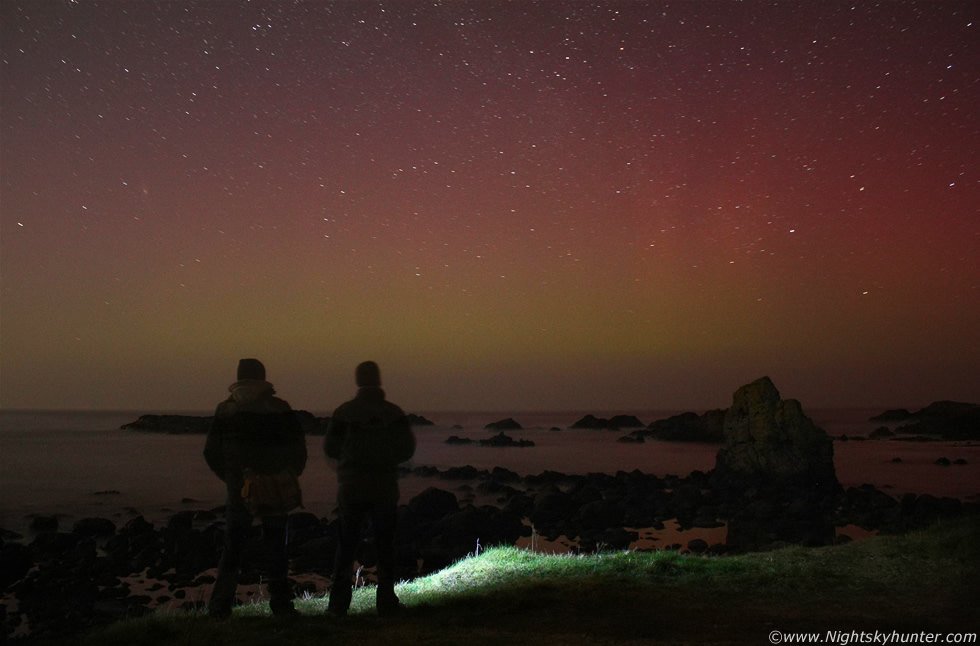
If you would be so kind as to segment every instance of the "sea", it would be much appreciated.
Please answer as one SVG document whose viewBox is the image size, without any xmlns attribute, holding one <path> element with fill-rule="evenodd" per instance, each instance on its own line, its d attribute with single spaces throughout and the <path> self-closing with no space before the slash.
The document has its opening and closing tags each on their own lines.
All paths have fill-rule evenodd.
<svg viewBox="0 0 980 646">
<path fill-rule="evenodd" d="M 0 411 L 0 529 L 31 539 L 30 522 L 37 516 L 55 516 L 64 532 L 82 517 L 105 517 L 119 525 L 140 514 L 152 523 L 164 523 L 175 511 L 219 508 L 223 503 L 224 485 L 209 471 L 203 459 L 204 435 L 171 435 L 120 429 L 146 411 Z M 714 467 L 718 444 L 648 441 L 639 445 L 616 442 L 629 431 L 579 430 L 567 428 L 587 413 L 583 411 L 489 412 L 413 411 L 436 424 L 415 428 L 418 449 L 408 468 L 431 466 L 441 470 L 468 465 L 489 470 L 499 466 L 527 476 L 551 470 L 568 474 L 609 473 L 638 470 L 648 474 L 685 476 L 696 470 L 709 471 Z M 857 440 L 883 424 L 867 421 L 881 409 L 816 409 L 805 413 L 832 436 L 850 438 L 834 444 L 837 477 L 846 488 L 868 483 L 895 497 L 910 493 L 955 497 L 965 501 L 980 501 L 980 442 L 917 442 L 890 440 Z M 308 436 L 309 461 L 301 479 L 306 510 L 325 518 L 335 514 L 336 477 L 331 462 L 324 456 L 321 436 Z M 450 435 L 481 440 L 494 434 L 485 425 L 507 418 L 515 419 L 524 430 L 508 431 L 510 437 L 534 441 L 535 446 L 526 448 L 496 448 L 445 443 Z M 480 499 L 466 483 L 408 475 L 401 480 L 402 503 L 431 486 L 453 490 L 462 503 L 493 504 L 494 500 Z M 683 411 L 587 411 L 599 417 L 631 413 L 647 424 Z M 950 466 L 937 465 L 939 458 L 949 459 Z M 183 411 L 187 414 L 207 415 L 211 412 Z"/>
</svg>

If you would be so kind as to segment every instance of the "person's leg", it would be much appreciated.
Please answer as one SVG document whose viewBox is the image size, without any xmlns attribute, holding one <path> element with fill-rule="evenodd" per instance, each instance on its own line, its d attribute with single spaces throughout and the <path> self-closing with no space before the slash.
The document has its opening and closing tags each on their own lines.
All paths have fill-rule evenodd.
<svg viewBox="0 0 980 646">
<path fill-rule="evenodd" d="M 279 615 L 294 614 L 293 595 L 288 579 L 288 562 L 286 552 L 286 532 L 288 516 L 285 514 L 262 517 L 262 530 L 265 574 L 268 581 L 268 588 L 270 596 L 270 608 L 274 614 Z"/>
<path fill-rule="evenodd" d="M 352 570 L 361 534 L 361 527 L 367 510 L 363 504 L 341 502 L 339 506 L 340 511 L 339 520 L 338 544 L 335 559 L 334 572 L 328 607 L 329 612 L 338 615 L 344 615 L 349 608 L 352 596 Z"/>
<path fill-rule="evenodd" d="M 376 604 L 379 615 L 388 615 L 396 613 L 399 608 L 399 601 L 394 591 L 395 575 L 394 571 L 395 555 L 394 544 L 398 513 L 397 500 L 391 501 L 382 501 L 375 505 L 373 509 L 372 519 L 374 527 L 377 551 L 377 571 L 378 583 Z"/>
<path fill-rule="evenodd" d="M 235 602 L 235 596 L 242 559 L 242 552 L 249 535 L 252 523 L 252 517 L 244 507 L 228 505 L 226 516 L 226 523 L 224 539 L 224 548 L 219 563 L 217 577 L 208 606 L 209 614 L 216 617 L 225 617 L 230 615 Z"/>
</svg>

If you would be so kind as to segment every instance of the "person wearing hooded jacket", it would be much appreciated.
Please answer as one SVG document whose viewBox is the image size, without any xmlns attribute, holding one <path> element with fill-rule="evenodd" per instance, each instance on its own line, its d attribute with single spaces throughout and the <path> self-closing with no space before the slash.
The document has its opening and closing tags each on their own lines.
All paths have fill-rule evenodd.
<svg viewBox="0 0 980 646">
<path fill-rule="evenodd" d="M 306 468 L 307 452 L 303 429 L 287 402 L 275 396 L 273 385 L 267 381 L 264 365 L 256 359 L 241 359 L 238 365 L 237 379 L 229 388 L 230 396 L 218 405 L 206 439 L 204 457 L 210 469 L 226 484 L 227 496 L 224 547 L 219 564 L 217 577 L 208 606 L 209 614 L 215 617 L 226 617 L 231 614 L 241 566 L 243 549 L 251 531 L 253 516 L 243 501 L 244 469 L 248 468 L 260 473 L 278 473 L 288 468 L 298 475 Z M 287 580 L 286 533 L 287 512 L 261 516 L 264 559 L 272 612 L 277 615 L 295 614 L 292 591 Z"/>
<path fill-rule="evenodd" d="M 394 542 L 398 511 L 399 488 L 397 466 L 414 456 L 416 442 L 409 420 L 400 407 L 388 401 L 381 387 L 380 369 L 375 362 L 366 361 L 356 367 L 355 378 L 358 389 L 356 396 L 336 409 L 331 418 L 324 444 L 325 455 L 335 460 L 338 483 L 339 537 L 333 580 L 327 610 L 337 616 L 345 615 L 351 603 L 352 587 L 352 569 L 361 536 L 361 526 L 367 518 L 371 519 L 376 541 L 378 582 L 376 604 L 379 615 L 391 615 L 399 610 L 399 601 L 394 591 Z"/>
</svg>

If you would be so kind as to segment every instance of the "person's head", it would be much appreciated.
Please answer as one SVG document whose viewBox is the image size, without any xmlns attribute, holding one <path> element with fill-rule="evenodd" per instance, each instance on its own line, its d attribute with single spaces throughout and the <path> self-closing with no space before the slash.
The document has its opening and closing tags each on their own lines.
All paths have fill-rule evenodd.
<svg viewBox="0 0 980 646">
<path fill-rule="evenodd" d="M 237 372 L 237 378 L 239 381 L 248 379 L 257 380 L 265 380 L 266 376 L 265 367 L 259 360 L 250 358 L 239 360 Z"/>
<path fill-rule="evenodd" d="M 377 364 L 372 361 L 365 361 L 357 366 L 355 373 L 356 383 L 358 387 L 374 387 L 376 388 L 381 386 L 380 370 Z"/>
</svg>

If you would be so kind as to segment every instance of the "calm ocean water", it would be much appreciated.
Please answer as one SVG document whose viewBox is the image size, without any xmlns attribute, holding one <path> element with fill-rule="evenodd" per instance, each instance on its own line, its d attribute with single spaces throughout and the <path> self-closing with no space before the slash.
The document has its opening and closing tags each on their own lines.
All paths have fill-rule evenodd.
<svg viewBox="0 0 980 646">
<path fill-rule="evenodd" d="M 120 523 L 139 513 L 156 523 L 179 509 L 210 509 L 223 503 L 223 485 L 205 466 L 202 456 L 204 437 L 167 435 L 120 430 L 120 426 L 138 418 L 137 412 L 76 412 L 0 411 L 0 528 L 25 533 L 33 514 L 60 515 L 64 529 L 82 517 L 103 516 Z M 615 440 L 626 432 L 567 430 L 584 412 L 540 412 L 518 413 L 418 411 L 438 425 L 416 429 L 419 447 L 410 466 L 448 467 L 470 465 L 487 470 L 499 465 L 525 475 L 550 470 L 577 474 L 639 470 L 647 473 L 683 475 L 713 469 L 717 447 L 703 444 L 651 442 L 626 445 Z M 980 444 L 877 441 L 834 443 L 838 477 L 846 487 L 868 482 L 891 494 L 929 493 L 976 500 L 980 490 Z M 307 510 L 322 516 L 332 515 L 335 492 L 334 473 L 321 448 L 322 437 L 308 437 L 310 460 L 301 479 Z M 483 426 L 506 417 L 515 418 L 526 430 L 510 432 L 511 437 L 533 440 L 537 446 L 525 449 L 446 445 L 448 435 L 483 438 L 489 435 Z M 806 413 L 832 435 L 865 435 L 879 425 L 866 421 L 879 410 L 845 409 L 817 410 Z M 402 481 L 402 501 L 433 485 L 453 489 L 461 484 L 409 476 Z M 678 411 L 629 411 L 646 424 Z M 937 458 L 966 459 L 967 465 L 941 467 L 934 464 Z M 594 411 L 598 417 L 617 413 Z"/>
</svg>

